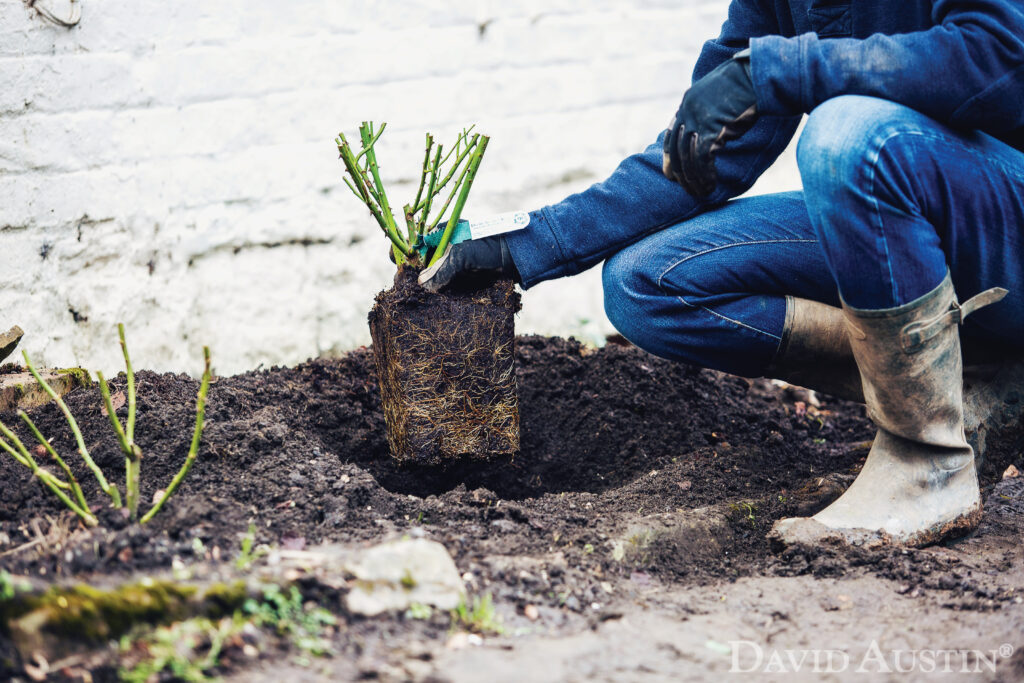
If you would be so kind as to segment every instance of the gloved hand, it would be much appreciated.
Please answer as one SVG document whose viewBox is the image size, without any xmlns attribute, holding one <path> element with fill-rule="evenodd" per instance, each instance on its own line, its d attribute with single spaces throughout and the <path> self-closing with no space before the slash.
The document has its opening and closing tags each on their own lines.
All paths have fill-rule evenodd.
<svg viewBox="0 0 1024 683">
<path fill-rule="evenodd" d="M 512 260 L 505 238 L 499 235 L 473 240 L 463 241 L 447 247 L 441 258 L 431 267 L 422 271 L 419 276 L 419 284 L 429 291 L 436 292 L 446 289 L 473 290 L 489 286 L 500 279 L 510 279 L 517 283 L 522 280 Z"/>
<path fill-rule="evenodd" d="M 663 172 L 667 178 L 679 183 L 692 196 L 702 198 L 710 195 L 717 185 L 715 154 L 726 142 L 736 139 L 752 127 L 758 118 L 756 93 L 753 84 L 750 69 L 749 50 L 744 50 L 700 79 L 686 92 L 676 115 L 664 138 L 663 157 Z"/>
</svg>

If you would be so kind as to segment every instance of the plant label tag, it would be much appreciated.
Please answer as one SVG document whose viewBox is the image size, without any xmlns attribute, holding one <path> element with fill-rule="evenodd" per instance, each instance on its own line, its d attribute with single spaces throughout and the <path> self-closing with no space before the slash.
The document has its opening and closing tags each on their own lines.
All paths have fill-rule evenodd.
<svg viewBox="0 0 1024 683">
<path fill-rule="evenodd" d="M 528 212 L 518 211 L 493 216 L 479 220 L 470 221 L 469 227 L 472 239 L 478 239 L 507 233 L 525 228 L 530 222 L 530 216 Z"/>
</svg>

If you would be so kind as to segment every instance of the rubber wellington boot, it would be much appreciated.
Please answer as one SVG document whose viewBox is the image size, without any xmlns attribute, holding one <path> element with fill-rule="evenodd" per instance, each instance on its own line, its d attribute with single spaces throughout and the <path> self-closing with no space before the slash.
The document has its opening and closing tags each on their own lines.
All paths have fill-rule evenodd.
<svg viewBox="0 0 1024 683">
<path fill-rule="evenodd" d="M 773 362 L 765 371 L 765 376 L 843 399 L 863 403 L 864 399 L 860 376 L 847 336 L 843 314 L 840 308 L 814 301 L 788 296 L 782 343 Z M 974 450 L 977 467 L 983 461 L 989 436 L 1024 420 L 1024 353 L 1011 348 L 974 340 L 962 342 L 964 362 L 964 421 L 967 440 Z"/>
<path fill-rule="evenodd" d="M 863 402 L 860 376 L 852 352 L 841 309 L 820 302 L 791 296 L 786 296 L 786 316 L 781 343 L 774 359 L 764 374 L 768 377 L 848 400 Z"/>
<path fill-rule="evenodd" d="M 973 451 L 965 439 L 963 416 L 963 370 L 958 326 L 969 313 L 1001 299 L 1007 291 L 999 288 L 985 291 L 961 305 L 956 300 L 949 275 L 939 286 L 917 300 L 897 308 L 881 310 L 859 310 L 843 305 L 850 344 L 859 369 L 868 413 L 879 429 L 860 475 L 841 497 L 809 520 L 798 518 L 778 521 L 770 536 L 783 543 L 812 540 L 816 533 L 838 532 L 858 542 L 870 536 L 908 546 L 922 546 L 967 533 L 975 528 L 981 518 L 981 502 Z"/>
<path fill-rule="evenodd" d="M 1024 417 L 1024 355 L 1019 352 L 993 352 L 983 361 L 979 355 L 973 359 L 974 354 L 968 354 L 965 349 L 964 387 L 964 423 L 968 442 L 975 451 L 976 465 L 980 467 L 991 435 L 998 434 L 1006 428 L 1020 423 Z"/>
</svg>

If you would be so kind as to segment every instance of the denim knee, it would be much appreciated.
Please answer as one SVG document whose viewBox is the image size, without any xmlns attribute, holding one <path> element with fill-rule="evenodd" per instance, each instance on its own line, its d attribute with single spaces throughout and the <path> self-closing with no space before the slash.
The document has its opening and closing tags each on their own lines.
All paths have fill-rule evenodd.
<svg viewBox="0 0 1024 683">
<path fill-rule="evenodd" d="M 860 96 L 843 96 L 825 102 L 811 113 L 796 150 L 809 217 L 845 301 L 860 308 L 889 308 L 907 300 L 911 293 L 924 293 L 941 280 L 947 270 L 938 235 L 926 217 L 929 180 L 932 169 L 942 166 L 939 143 L 947 133 L 938 123 L 909 108 L 886 100 Z"/>
<path fill-rule="evenodd" d="M 650 339 L 652 327 L 643 323 L 652 315 L 652 303 L 660 293 L 655 282 L 651 281 L 644 269 L 644 261 L 640 250 L 627 248 L 608 258 L 603 265 L 602 274 L 605 313 L 615 328 L 631 342 L 639 347 L 649 351 L 656 345 L 656 340 Z"/>
<path fill-rule="evenodd" d="M 816 198 L 832 197 L 849 189 L 871 191 L 872 167 L 878 163 L 878 151 L 890 140 L 916 128 L 912 121 L 922 115 L 902 105 L 878 98 L 853 95 L 845 95 L 828 100 L 812 111 L 798 142 L 797 161 L 806 196 L 810 194 Z"/>
</svg>

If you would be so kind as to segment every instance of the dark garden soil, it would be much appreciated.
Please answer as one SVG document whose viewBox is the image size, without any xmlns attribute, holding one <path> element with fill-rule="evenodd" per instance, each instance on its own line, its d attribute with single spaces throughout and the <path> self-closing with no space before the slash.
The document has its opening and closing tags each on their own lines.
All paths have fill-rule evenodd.
<svg viewBox="0 0 1024 683">
<path fill-rule="evenodd" d="M 595 663 L 624 637 L 611 622 L 638 623 L 636 667 L 623 670 L 630 680 L 659 658 L 705 671 L 715 648 L 694 659 L 653 651 L 643 629 L 660 627 L 650 619 L 669 619 L 676 629 L 689 619 L 712 619 L 698 637 L 700 645 L 731 628 L 725 618 L 770 599 L 789 605 L 788 615 L 769 618 L 807 639 L 815 629 L 865 635 L 878 617 L 878 601 L 897 601 L 936 624 L 966 611 L 980 615 L 978 628 L 993 634 L 1007 624 L 1021 625 L 1024 588 L 1024 479 L 999 479 L 1011 463 L 1022 469 L 1019 427 L 993 438 L 981 477 L 988 503 L 980 532 L 954 545 L 923 550 L 818 548 L 772 553 L 764 536 L 779 517 L 812 512 L 842 491 L 862 462 L 874 430 L 859 405 L 825 399 L 817 408 L 804 392 L 667 362 L 614 342 L 599 351 L 561 338 L 520 337 L 517 349 L 522 449 L 513 459 L 491 463 L 467 462 L 444 471 L 397 466 L 389 456 L 371 351 L 364 348 L 338 358 L 214 379 L 211 385 L 200 457 L 178 493 L 148 526 L 140 528 L 114 513 L 102 514 L 100 528 L 84 531 L 11 457 L 0 457 L 0 569 L 37 578 L 96 581 L 98 575 L 129 577 L 213 557 L 229 563 L 251 524 L 259 543 L 288 547 L 372 542 L 403 533 L 423 534 L 446 545 L 472 593 L 491 592 L 508 628 L 501 647 L 443 651 L 448 622 L 349 618 L 336 637 L 336 657 L 304 668 L 279 657 L 249 664 L 235 676 L 293 676 L 471 679 L 480 666 L 511 666 L 509 651 L 528 658 L 531 646 L 512 643 L 517 628 L 566 644 L 551 660 L 591 654 Z M 136 439 L 142 450 L 142 501 L 168 483 L 188 451 L 198 382 L 184 375 L 139 372 Z M 725 511 L 728 522 L 709 544 L 679 538 L 624 557 L 614 551 L 633 527 L 700 508 Z M 122 472 L 123 461 L 96 389 L 79 389 L 66 397 L 95 459 L 107 472 Z M 71 464 L 95 509 L 103 496 L 76 457 L 73 439 L 58 410 L 52 404 L 30 412 L 36 423 Z M 806 599 L 831 621 L 796 617 Z M 743 597 L 738 606 L 725 599 L 731 590 Z M 21 422 L 4 413 L 7 425 Z"/>
</svg>

